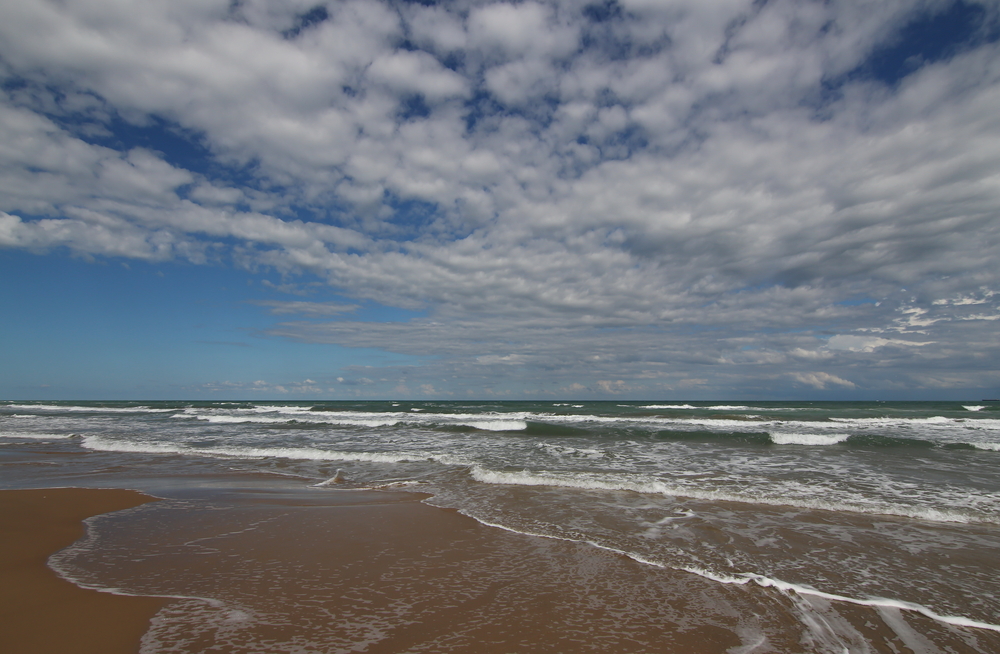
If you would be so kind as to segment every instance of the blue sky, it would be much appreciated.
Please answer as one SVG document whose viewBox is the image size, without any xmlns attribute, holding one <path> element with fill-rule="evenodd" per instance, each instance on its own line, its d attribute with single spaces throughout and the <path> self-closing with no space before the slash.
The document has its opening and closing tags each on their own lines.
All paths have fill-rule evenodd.
<svg viewBox="0 0 1000 654">
<path fill-rule="evenodd" d="M 361 398 L 653 398 L 976 399 L 1000 395 L 1000 221 L 1000 9 L 995 2 L 865 1 L 357 2 L 269 1 L 39 3 L 16 0 L 0 7 L 0 398 L 342 399 Z"/>
</svg>

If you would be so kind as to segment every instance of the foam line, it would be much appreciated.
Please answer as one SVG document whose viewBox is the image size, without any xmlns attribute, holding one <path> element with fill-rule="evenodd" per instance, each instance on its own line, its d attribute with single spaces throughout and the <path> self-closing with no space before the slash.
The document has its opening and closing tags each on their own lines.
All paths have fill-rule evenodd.
<svg viewBox="0 0 1000 654">
<path fill-rule="evenodd" d="M 1000 625 L 975 620 L 961 616 L 949 616 L 940 614 L 925 606 L 900 600 L 876 597 L 861 599 L 822 591 L 805 586 L 795 584 L 752 573 L 741 573 L 735 576 L 719 575 L 706 570 L 692 567 L 683 567 L 682 570 L 707 578 L 720 583 L 742 585 L 752 582 L 762 587 L 772 587 L 784 593 L 792 593 L 863 606 L 893 608 L 917 612 L 936 621 L 957 626 L 974 628 L 1000 632 Z"/>
</svg>

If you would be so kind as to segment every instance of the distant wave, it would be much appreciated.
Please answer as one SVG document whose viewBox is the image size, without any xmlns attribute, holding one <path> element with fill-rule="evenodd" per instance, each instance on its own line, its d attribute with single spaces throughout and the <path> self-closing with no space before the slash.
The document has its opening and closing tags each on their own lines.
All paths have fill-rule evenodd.
<svg viewBox="0 0 1000 654">
<path fill-rule="evenodd" d="M 146 406 L 124 407 L 89 406 L 77 405 L 59 405 L 37 404 L 1 404 L 0 408 L 9 408 L 27 410 L 38 410 L 47 411 L 70 412 L 113 413 L 163 413 L 177 411 L 180 409 L 170 408 L 154 408 Z"/>
<path fill-rule="evenodd" d="M 257 424 L 290 424 L 337 425 L 368 427 L 382 427 L 400 424 L 401 420 L 394 418 L 385 418 L 357 419 L 323 416 L 275 417 L 256 415 L 193 415 L 186 416 L 211 423 L 226 424 L 252 423 Z M 179 418 L 183 416 L 174 416 Z"/>
<path fill-rule="evenodd" d="M 895 447 L 918 448 L 929 448 L 941 445 L 948 447 L 950 444 L 915 438 L 897 437 L 874 434 L 851 434 L 840 431 L 831 433 L 827 432 L 821 433 L 772 431 L 767 432 L 743 431 L 685 430 L 662 430 L 654 433 L 655 437 L 663 440 L 685 442 L 713 442 L 736 445 L 769 445 L 840 446 L 866 448 L 871 447 L 888 448 Z M 969 448 L 974 447 L 968 443 Z"/>
<path fill-rule="evenodd" d="M 689 404 L 679 405 L 652 405 L 644 405 L 635 408 L 652 409 L 695 409 L 700 408 Z M 618 405 L 624 407 L 629 407 L 633 405 Z"/>
<path fill-rule="evenodd" d="M 336 411 L 314 411 L 293 406 L 294 411 L 259 411 L 255 409 L 229 410 L 224 413 L 214 410 L 190 409 L 173 417 L 180 419 L 196 419 L 212 423 L 225 424 L 251 423 L 260 424 L 297 424 L 351 426 L 376 428 L 406 424 L 425 427 L 445 426 L 464 427 L 485 431 L 522 431 L 528 428 L 524 413 L 500 414 L 493 413 L 473 414 L 419 413 Z M 280 415 L 266 415 L 275 413 Z"/>
<path fill-rule="evenodd" d="M 800 411 L 808 409 L 801 407 L 768 407 L 744 405 L 717 405 L 697 406 L 689 404 L 652 404 L 650 405 L 618 405 L 619 407 L 630 408 L 653 409 L 690 410 L 731 411 L 779 412 L 790 411 Z"/>
</svg>

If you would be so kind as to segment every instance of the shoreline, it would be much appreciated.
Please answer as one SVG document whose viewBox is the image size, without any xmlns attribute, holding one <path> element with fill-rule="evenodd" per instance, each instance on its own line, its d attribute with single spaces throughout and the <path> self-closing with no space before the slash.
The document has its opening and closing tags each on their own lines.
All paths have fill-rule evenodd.
<svg viewBox="0 0 1000 654">
<path fill-rule="evenodd" d="M 238 486 L 183 499 L 160 499 L 134 490 L 67 488 L 0 491 L 1 573 L 9 582 L 0 587 L 0 651 L 39 654 L 135 654 L 142 647 L 192 653 L 222 646 L 233 652 L 277 651 L 294 644 L 308 651 L 425 652 L 496 654 L 525 651 L 558 653 L 594 651 L 595 642 L 607 652 L 651 651 L 651 647 L 702 654 L 753 650 L 765 644 L 773 651 L 835 651 L 847 645 L 885 654 L 937 642 L 958 652 L 987 652 L 1000 642 L 995 632 L 945 624 L 908 606 L 855 604 L 758 583 L 732 584 L 693 572 L 652 566 L 625 553 L 583 542 L 532 535 L 481 522 L 455 510 L 427 504 L 424 492 L 360 490 L 318 492 Z M 48 558 L 85 535 L 84 519 L 146 504 L 147 509 L 111 520 L 113 537 L 84 548 L 111 557 L 102 564 L 110 588 L 130 588 L 131 596 L 79 587 L 47 567 Z M 803 621 L 836 626 L 809 628 Z"/>
<path fill-rule="evenodd" d="M 83 588 L 61 577 L 47 565 L 48 557 L 82 538 L 86 532 L 83 521 L 92 516 L 118 511 L 154 501 L 154 497 L 130 490 L 114 489 L 47 488 L 24 490 L 0 490 L 0 575 L 5 581 L 0 586 L 0 651 L 42 654 L 133 654 L 139 651 L 140 640 L 149 628 L 151 619 L 169 601 L 162 598 L 127 596 Z"/>
</svg>

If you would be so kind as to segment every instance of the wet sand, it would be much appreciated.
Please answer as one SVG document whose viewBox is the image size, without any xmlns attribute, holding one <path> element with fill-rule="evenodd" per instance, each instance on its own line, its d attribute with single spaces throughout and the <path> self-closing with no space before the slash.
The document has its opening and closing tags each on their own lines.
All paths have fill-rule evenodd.
<svg viewBox="0 0 1000 654">
<path fill-rule="evenodd" d="M 117 564 L 108 565 L 123 582 L 142 579 L 142 591 L 212 598 L 222 603 L 212 607 L 196 600 L 177 600 L 161 612 L 146 639 L 151 649 L 190 652 L 259 652 L 276 651 L 396 653 L 411 652 L 453 652 L 495 654 L 515 652 L 660 651 L 712 654 L 740 645 L 741 639 L 729 629 L 735 620 L 712 618 L 718 597 L 705 599 L 701 593 L 743 594 L 692 575 L 671 571 L 652 571 L 628 558 L 580 544 L 531 537 L 484 526 L 454 511 L 427 506 L 414 493 L 314 491 L 313 498 L 247 495 L 230 502 L 218 496 L 205 505 L 163 502 L 133 517 L 102 551 L 128 551 Z M 136 553 L 144 551 L 165 553 L 142 560 Z"/>
<path fill-rule="evenodd" d="M 151 501 L 151 497 L 132 491 L 118 490 L 59 488 L 55 489 L 0 491 L 0 601 L 0 651 L 15 654 L 122 654 L 138 652 L 140 639 L 164 601 L 156 598 L 122 596 L 81 588 L 60 578 L 45 564 L 51 554 L 70 545 L 84 534 L 82 520 L 94 515 L 125 509 Z"/>
<path fill-rule="evenodd" d="M 142 504 L 151 498 L 135 492 L 67 489 L 0 492 L 0 522 L 4 536 L 0 651 L 20 654 L 137 652 L 140 640 L 150 652 L 260 654 L 272 651 L 467 654 L 617 652 L 720 654 L 728 652 L 842 652 L 890 653 L 947 651 L 986 653 L 1000 650 L 999 634 L 944 626 L 912 612 L 875 609 L 785 594 L 753 585 L 724 585 L 681 571 L 657 568 L 581 543 L 532 537 L 485 526 L 456 512 L 420 503 L 421 495 L 399 492 L 316 490 L 286 493 L 258 488 L 191 494 L 148 504 L 129 514 L 101 517 L 97 539 L 60 560 L 78 576 L 140 595 L 186 597 L 167 602 L 151 597 L 123 597 L 77 588 L 45 568 L 46 556 L 83 535 L 82 518 Z"/>
</svg>

